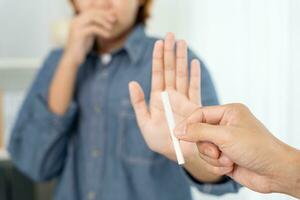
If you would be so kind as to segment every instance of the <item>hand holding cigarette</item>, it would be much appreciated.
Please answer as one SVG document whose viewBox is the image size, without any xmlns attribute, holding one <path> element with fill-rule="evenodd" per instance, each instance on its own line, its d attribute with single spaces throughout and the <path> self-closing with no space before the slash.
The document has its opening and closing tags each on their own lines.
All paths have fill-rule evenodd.
<svg viewBox="0 0 300 200">
<path fill-rule="evenodd" d="M 300 151 L 284 143 L 271 134 L 269 130 L 255 117 L 247 107 L 241 104 L 230 104 L 226 105 L 199 108 L 190 116 L 184 121 L 179 124 L 174 131 L 178 138 L 186 141 L 197 142 L 199 150 L 205 154 L 202 141 L 209 141 L 218 146 L 224 156 L 220 156 L 219 163 L 227 162 L 229 160 L 233 161 L 235 166 L 233 170 L 227 175 L 241 184 L 255 191 L 263 193 L 270 193 L 275 192 L 288 194 L 295 197 L 300 198 Z M 207 157 L 202 158 L 211 164 L 212 160 Z"/>
</svg>

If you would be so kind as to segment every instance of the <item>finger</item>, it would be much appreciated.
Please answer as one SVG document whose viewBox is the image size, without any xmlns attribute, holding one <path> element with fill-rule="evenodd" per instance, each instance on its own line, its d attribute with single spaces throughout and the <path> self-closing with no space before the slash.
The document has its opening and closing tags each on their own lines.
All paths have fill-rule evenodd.
<svg viewBox="0 0 300 200">
<path fill-rule="evenodd" d="M 215 153 L 215 152 L 212 153 L 212 151 L 216 151 L 216 147 L 217 148 L 215 145 L 211 144 L 210 144 L 211 146 L 209 147 L 205 147 L 205 143 L 209 144 L 210 143 L 205 142 L 197 143 L 198 149 L 200 153 L 200 155 L 202 155 L 209 159 L 210 160 L 214 160 L 215 163 L 219 163 L 217 164 L 224 167 L 228 167 L 233 166 L 234 162 L 230 159 L 223 153 L 218 150 L 217 151 L 219 152 Z M 211 147 L 212 145 L 213 147 L 214 145 L 215 149 Z M 215 156 L 218 155 L 220 155 L 217 157 Z M 211 155 L 213 154 L 217 154 L 215 155 Z"/>
<path fill-rule="evenodd" d="M 199 155 L 204 161 L 213 166 L 218 167 L 233 167 L 233 164 L 229 165 L 224 165 L 221 163 L 220 162 L 218 159 L 214 159 L 207 156 L 201 153 L 199 153 Z"/>
<path fill-rule="evenodd" d="M 201 77 L 200 62 L 196 59 L 192 61 L 191 66 L 191 72 L 189 88 L 189 99 L 196 104 L 202 106 L 201 103 Z"/>
<path fill-rule="evenodd" d="M 203 142 L 208 141 L 213 143 L 217 145 L 219 148 L 231 140 L 232 140 L 232 137 L 230 128 L 226 126 L 219 126 L 207 124 L 200 123 L 196 123 L 194 124 L 189 124 L 186 128 L 185 132 L 181 132 L 175 131 L 176 136 L 181 140 L 184 140 L 190 142 Z"/>
<path fill-rule="evenodd" d="M 149 114 L 145 100 L 144 94 L 142 89 L 138 83 L 136 82 L 130 82 L 129 84 L 129 88 L 131 103 L 134 109 L 138 124 L 140 128 L 143 128 L 144 126 L 150 118 L 150 114 Z"/>
<path fill-rule="evenodd" d="M 227 121 L 223 119 L 227 110 L 228 106 L 227 105 L 223 105 L 221 106 L 216 106 L 204 107 L 196 109 L 191 115 L 181 122 L 179 123 L 175 129 L 175 133 L 176 131 L 180 136 L 180 133 L 184 133 L 188 124 L 198 123 L 202 123 L 215 124 L 217 125 L 221 123 L 221 121 Z"/>
<path fill-rule="evenodd" d="M 92 25 L 88 27 L 87 27 L 82 30 L 82 34 L 85 36 L 99 36 L 105 38 L 109 37 L 110 35 L 109 31 L 106 30 L 96 25 Z"/>
<path fill-rule="evenodd" d="M 228 157 L 223 153 L 222 153 L 219 159 L 219 161 L 222 165 L 226 166 L 230 166 L 234 164 L 234 162 Z"/>
<path fill-rule="evenodd" d="M 162 40 L 160 40 L 155 43 L 153 52 L 152 69 L 152 89 L 151 94 L 152 92 L 163 91 L 164 89 L 164 73 L 163 64 L 164 48 L 164 44 Z"/>
<path fill-rule="evenodd" d="M 112 9 L 107 9 L 99 8 L 93 7 L 95 8 L 92 8 L 84 12 L 81 13 L 87 15 L 88 15 L 88 14 L 101 17 L 101 16 L 105 16 L 109 17 L 113 19 L 116 18 L 116 14 L 114 10 Z"/>
<path fill-rule="evenodd" d="M 165 39 L 164 50 L 164 63 L 165 79 L 165 83 L 166 89 L 175 89 L 175 55 L 174 50 L 175 42 L 175 38 L 174 34 L 170 33 L 168 33 Z"/>
<path fill-rule="evenodd" d="M 232 172 L 234 167 L 233 166 L 229 167 L 218 167 L 212 166 L 210 169 L 211 172 L 218 175 L 225 175 L 231 172 Z"/>
<path fill-rule="evenodd" d="M 85 15 L 87 15 L 92 18 L 94 17 L 95 18 L 104 18 L 111 22 L 115 22 L 116 20 L 116 13 L 115 15 L 114 11 L 110 10 L 98 9 L 92 9 L 87 12 L 82 13 Z"/>
<path fill-rule="evenodd" d="M 185 41 L 183 40 L 181 40 L 177 42 L 176 49 L 176 87 L 177 91 L 187 96 L 188 88 L 188 64 L 187 45 Z"/>
<path fill-rule="evenodd" d="M 102 27 L 106 29 L 107 30 L 112 30 L 113 28 L 113 23 L 110 22 L 104 18 L 94 18 L 90 19 L 90 20 L 88 24 L 91 25 L 89 24 L 94 24 Z"/>
<path fill-rule="evenodd" d="M 109 30 L 111 30 L 112 29 L 115 22 L 115 17 L 110 13 L 112 12 L 108 12 L 102 11 L 104 12 L 95 11 L 91 11 L 86 13 L 85 13 L 81 16 L 79 16 L 79 20 L 80 26 L 97 25 L 101 26 Z"/>
<path fill-rule="evenodd" d="M 97 11 L 94 11 L 98 14 L 96 14 L 98 19 L 99 18 L 103 18 L 110 22 L 111 23 L 116 23 L 117 19 L 116 15 L 113 11 L 109 10 L 111 11 L 101 11 L 99 12 L 97 8 Z"/>
<path fill-rule="evenodd" d="M 214 174 L 222 176 L 228 174 L 230 174 L 233 170 L 234 167 L 233 166 L 227 167 L 217 167 L 215 166 L 210 164 L 201 158 L 203 161 L 203 165 L 206 170 Z"/>
<path fill-rule="evenodd" d="M 215 144 L 208 142 L 201 142 L 197 143 L 197 146 L 200 153 L 209 157 L 213 159 L 219 159 L 221 155 L 221 153 L 217 146 Z"/>
</svg>

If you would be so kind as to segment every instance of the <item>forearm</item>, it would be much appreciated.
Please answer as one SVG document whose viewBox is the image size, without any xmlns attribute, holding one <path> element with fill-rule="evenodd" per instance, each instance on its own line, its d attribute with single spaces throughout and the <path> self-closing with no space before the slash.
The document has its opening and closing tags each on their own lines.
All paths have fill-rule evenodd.
<svg viewBox="0 0 300 200">
<path fill-rule="evenodd" d="M 51 111 L 59 115 L 63 115 L 67 110 L 73 97 L 74 90 L 76 78 L 78 67 L 79 66 L 75 63 L 70 55 L 64 54 L 62 58 L 49 88 L 49 93 L 48 97 L 49 107 Z"/>
<path fill-rule="evenodd" d="M 206 169 L 205 165 L 206 163 L 199 157 L 193 159 L 188 161 L 184 166 L 185 170 L 187 170 L 191 176 L 197 180 L 204 183 L 215 183 L 219 181 L 223 178 L 223 176 L 217 175 L 210 172 Z"/>
<path fill-rule="evenodd" d="M 300 151 L 293 148 L 288 148 L 287 155 L 285 155 L 286 157 L 285 167 L 282 167 L 282 168 L 281 172 L 278 172 L 278 176 L 274 178 L 275 180 L 273 186 L 273 191 L 275 192 L 284 193 L 293 196 L 297 198 L 300 198 Z M 283 163 L 285 162 L 281 161 L 279 161 Z"/>
</svg>

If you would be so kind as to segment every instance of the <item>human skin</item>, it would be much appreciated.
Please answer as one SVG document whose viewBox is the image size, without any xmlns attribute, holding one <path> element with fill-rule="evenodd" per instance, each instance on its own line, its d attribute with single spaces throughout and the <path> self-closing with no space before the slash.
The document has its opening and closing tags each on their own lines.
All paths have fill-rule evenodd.
<svg viewBox="0 0 300 200">
<path fill-rule="evenodd" d="M 70 25 L 68 40 L 64 50 L 64 52 L 54 76 L 49 89 L 49 107 L 51 111 L 59 115 L 63 115 L 67 110 L 72 100 L 74 92 L 74 88 L 77 72 L 79 67 L 85 60 L 86 56 L 93 46 L 96 43 L 98 54 L 109 53 L 116 49 L 120 48 L 125 42 L 132 28 L 134 27 L 137 15 L 138 9 L 144 2 L 143 0 L 74 0 L 73 6 L 77 13 L 73 18 Z"/>
<path fill-rule="evenodd" d="M 153 50 L 152 73 L 152 81 L 149 107 L 147 106 L 142 88 L 137 82 L 131 82 L 129 85 L 131 101 L 134 109 L 139 127 L 144 138 L 150 149 L 176 162 L 176 157 L 169 131 L 162 103 L 161 96 L 161 91 L 167 91 L 169 95 L 172 109 L 174 113 L 175 122 L 179 122 L 192 113 L 197 108 L 201 105 L 201 85 L 201 74 L 199 61 L 193 60 L 191 63 L 190 82 L 188 76 L 188 65 L 187 46 L 186 42 L 182 40 L 176 42 L 174 34 L 168 33 L 164 41 L 161 40 L 156 42 Z M 198 156 L 198 152 L 196 144 L 182 141 L 181 146 L 186 163 L 183 167 L 196 179 L 202 182 L 209 183 L 217 182 L 228 172 L 232 170 L 232 163 L 228 163 L 228 166 L 215 167 L 205 162 Z M 209 170 L 212 167 L 217 168 L 219 173 L 215 173 Z M 218 153 L 218 148 L 212 148 L 214 152 Z"/>
<path fill-rule="evenodd" d="M 247 107 L 241 104 L 228 104 L 230 105 L 216 106 L 196 109 L 193 114 L 183 121 L 175 130 L 177 137 L 182 140 L 192 142 L 196 142 L 200 153 L 205 154 L 205 143 L 209 142 L 218 147 L 222 155 L 217 162 L 213 163 L 209 156 L 205 160 L 212 165 L 217 164 L 222 165 L 230 159 L 234 164 L 233 170 L 226 175 L 230 177 L 241 184 L 255 191 L 263 193 L 284 193 L 295 197 L 300 198 L 300 151 L 282 142 L 272 135 L 269 131 L 250 111 Z"/>
</svg>

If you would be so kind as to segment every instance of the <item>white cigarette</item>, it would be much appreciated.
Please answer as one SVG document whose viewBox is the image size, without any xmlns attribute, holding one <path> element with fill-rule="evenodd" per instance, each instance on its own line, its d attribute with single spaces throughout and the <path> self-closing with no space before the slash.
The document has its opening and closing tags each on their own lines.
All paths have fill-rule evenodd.
<svg viewBox="0 0 300 200">
<path fill-rule="evenodd" d="M 165 91 L 160 93 L 162 94 L 161 95 L 164 108 L 170 132 L 177 159 L 179 165 L 181 165 L 185 163 L 185 162 L 182 151 L 181 149 L 179 140 L 174 136 L 175 121 L 174 118 L 171 105 L 170 102 L 168 93 Z"/>
</svg>

